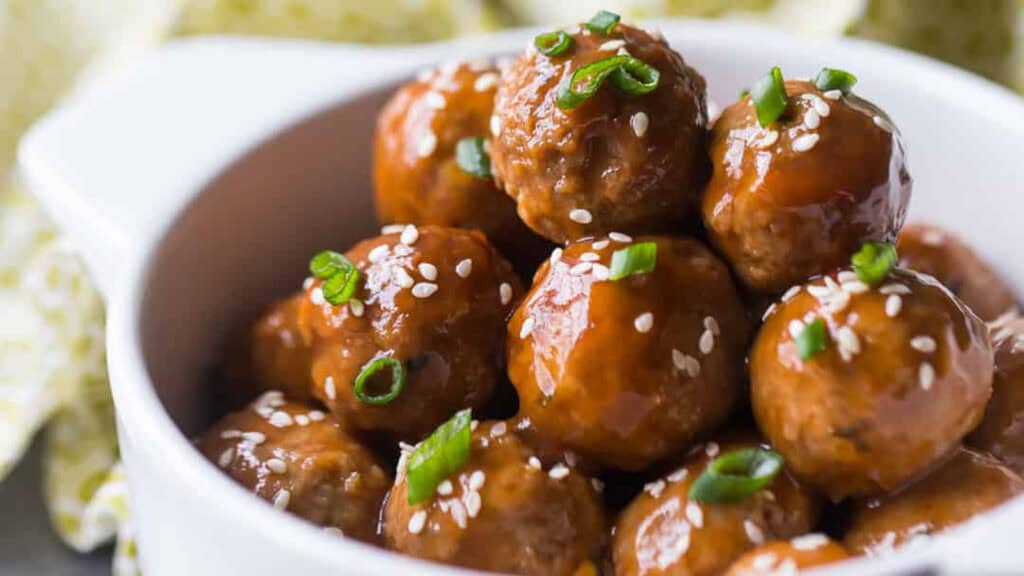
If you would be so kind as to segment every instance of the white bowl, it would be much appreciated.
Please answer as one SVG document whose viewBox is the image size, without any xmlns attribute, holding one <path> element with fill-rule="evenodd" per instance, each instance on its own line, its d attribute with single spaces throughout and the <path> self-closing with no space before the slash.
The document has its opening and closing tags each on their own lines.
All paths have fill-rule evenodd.
<svg viewBox="0 0 1024 576">
<path fill-rule="evenodd" d="M 459 572 L 339 539 L 274 509 L 239 488 L 195 451 L 189 441 L 209 420 L 205 389 L 229 331 L 252 317 L 263 304 L 296 288 L 309 254 L 326 246 L 344 248 L 375 231 L 370 192 L 370 141 L 376 112 L 394 85 L 430 62 L 518 52 L 536 31 L 519 31 L 449 43 L 393 49 L 367 49 L 306 43 L 207 39 L 169 44 L 108 83 L 99 85 L 41 121 L 24 140 L 20 158 L 23 174 L 82 253 L 109 301 L 108 353 L 121 442 L 139 534 L 142 568 L 147 575 L 450 574 Z M 851 40 L 816 43 L 750 25 L 701 22 L 665 22 L 660 25 L 669 41 L 707 78 L 712 98 L 723 105 L 776 63 L 791 77 L 811 75 L 824 65 L 850 69 L 860 77 L 857 90 L 889 111 L 905 135 L 915 187 L 911 216 L 950 225 L 996 264 L 1015 285 L 1024 287 L 1024 267 L 1018 254 L 1024 235 L 1017 221 L 1024 208 L 1020 182 L 1024 173 L 1024 104 L 1011 93 L 968 74 L 911 54 Z M 1024 567 L 1024 546 L 1016 545 L 1024 525 L 1024 501 L 1019 499 L 926 544 L 878 561 L 848 563 L 826 571 L 830 574 L 875 574 L 940 566 L 954 573 L 1007 572 Z"/>
</svg>

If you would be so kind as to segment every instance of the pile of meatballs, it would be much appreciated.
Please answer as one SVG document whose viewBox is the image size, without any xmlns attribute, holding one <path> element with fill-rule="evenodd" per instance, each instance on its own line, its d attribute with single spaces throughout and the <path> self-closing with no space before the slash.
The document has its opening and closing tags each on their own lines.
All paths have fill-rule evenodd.
<svg viewBox="0 0 1024 576">
<path fill-rule="evenodd" d="M 436 562 L 494 572 L 531 575 L 707 575 L 786 574 L 859 555 L 878 556 L 919 541 L 1024 492 L 1024 320 L 1017 319 L 1015 294 L 992 268 L 949 232 L 927 224 L 903 227 L 912 187 L 899 131 L 885 112 L 853 92 L 854 75 L 829 68 L 810 80 L 786 80 L 775 68 L 711 120 L 703 78 L 663 38 L 603 12 L 585 24 L 540 35 L 515 60 L 451 63 L 429 70 L 396 91 L 380 113 L 374 143 L 375 195 L 382 233 L 347 250 L 311 255 L 311 274 L 297 294 L 272 304 L 227 353 L 222 386 L 228 411 L 197 443 L 205 457 L 256 496 L 339 535 Z"/>
</svg>

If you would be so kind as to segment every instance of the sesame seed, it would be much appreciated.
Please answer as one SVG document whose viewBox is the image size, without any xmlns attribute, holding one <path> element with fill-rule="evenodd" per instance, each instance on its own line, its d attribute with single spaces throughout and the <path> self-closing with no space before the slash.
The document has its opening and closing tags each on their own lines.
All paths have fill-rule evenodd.
<svg viewBox="0 0 1024 576">
<path fill-rule="evenodd" d="M 634 326 L 637 331 L 641 333 L 647 333 L 653 328 L 654 317 L 651 312 L 646 312 L 641 314 L 634 319 Z"/>
<path fill-rule="evenodd" d="M 666 486 L 666 482 L 663 480 L 658 480 L 644 485 L 644 491 L 654 498 L 658 498 L 662 494 L 664 489 Z"/>
<path fill-rule="evenodd" d="M 228 448 L 222 452 L 218 459 L 218 463 L 221 468 L 227 468 L 230 464 L 234 457 L 234 448 Z"/>
<path fill-rule="evenodd" d="M 351 298 L 348 303 L 351 314 L 356 317 L 362 317 L 364 313 L 365 309 L 363 302 L 360 300 L 355 298 Z"/>
<path fill-rule="evenodd" d="M 316 422 L 321 421 L 325 419 L 325 413 L 319 410 L 313 410 L 308 413 L 308 417 L 311 421 Z"/>
<path fill-rule="evenodd" d="M 417 147 L 417 155 L 422 158 L 425 158 L 431 156 L 435 150 L 437 145 L 437 136 L 432 132 L 427 132 L 420 140 Z"/>
<path fill-rule="evenodd" d="M 674 366 L 681 371 L 685 370 L 686 364 L 686 354 L 677 349 L 673 349 L 671 352 L 672 361 Z"/>
<path fill-rule="evenodd" d="M 816 134 L 805 134 L 793 140 L 791 144 L 793 151 L 798 152 L 810 151 L 817 143 L 820 137 Z"/>
<path fill-rule="evenodd" d="M 795 339 L 799 337 L 805 329 L 805 325 L 803 321 L 799 319 L 795 319 L 790 321 L 788 325 L 788 331 L 791 337 Z"/>
<path fill-rule="evenodd" d="M 594 490 L 599 493 L 603 492 L 605 487 L 604 482 L 597 478 L 591 478 L 591 484 Z"/>
<path fill-rule="evenodd" d="M 828 544 L 828 539 L 825 535 L 818 533 L 810 533 L 791 539 L 790 543 L 794 549 L 804 551 L 814 550 L 822 547 Z"/>
<path fill-rule="evenodd" d="M 479 491 L 483 486 L 485 482 L 486 478 L 485 473 L 480 470 L 476 470 L 470 475 L 469 480 L 469 489 L 475 491 Z"/>
<path fill-rule="evenodd" d="M 308 416 L 303 414 L 299 414 L 294 417 L 295 423 L 301 426 L 306 426 L 311 422 Z"/>
<path fill-rule="evenodd" d="M 757 545 L 760 545 L 764 543 L 764 535 L 762 529 L 749 519 L 744 521 L 744 529 L 747 536 L 751 542 Z"/>
<path fill-rule="evenodd" d="M 910 288 L 902 284 L 897 284 L 893 283 L 882 286 L 879 290 L 880 293 L 884 295 L 897 294 L 901 294 L 906 295 L 911 294 Z"/>
<path fill-rule="evenodd" d="M 275 494 L 273 498 L 273 506 L 279 510 L 286 510 L 288 506 L 290 500 L 291 494 L 287 489 L 279 489 Z"/>
<path fill-rule="evenodd" d="M 694 527 L 699 528 L 703 527 L 703 513 L 701 507 L 695 502 L 691 501 L 686 505 L 685 514 L 687 518 Z"/>
<path fill-rule="evenodd" d="M 425 282 L 415 284 L 412 289 L 412 294 L 417 298 L 427 298 L 434 294 L 438 289 L 438 285 L 433 283 Z"/>
<path fill-rule="evenodd" d="M 263 433 L 254 431 L 252 432 L 244 432 L 242 435 L 243 440 L 255 445 L 259 445 L 266 441 L 266 437 Z"/>
<path fill-rule="evenodd" d="M 410 534 L 419 534 L 423 529 L 426 523 L 427 515 L 425 510 L 419 510 L 412 515 L 407 526 Z"/>
<path fill-rule="evenodd" d="M 482 501 L 479 493 L 475 491 L 471 491 L 464 495 L 464 500 L 467 514 L 471 518 L 475 518 L 479 513 L 482 505 Z"/>
<path fill-rule="evenodd" d="M 542 465 L 539 459 L 535 456 L 531 456 L 528 461 L 529 468 L 530 467 L 538 470 L 542 469 Z"/>
<path fill-rule="evenodd" d="M 768 317 L 772 315 L 775 311 L 777 307 L 776 303 L 772 303 L 763 313 L 761 318 L 762 322 L 766 321 Z"/>
<path fill-rule="evenodd" d="M 859 294 L 866 293 L 870 288 L 868 285 L 858 280 L 853 281 L 841 283 L 841 287 L 843 291 L 852 294 Z"/>
<path fill-rule="evenodd" d="M 751 143 L 752 146 L 756 148 L 763 149 L 773 146 L 779 139 L 779 133 L 775 130 L 768 130 L 758 135 Z"/>
<path fill-rule="evenodd" d="M 807 111 L 804 116 L 803 121 L 804 126 L 809 129 L 813 130 L 818 128 L 821 122 L 821 118 L 817 111 L 812 109 Z"/>
<path fill-rule="evenodd" d="M 768 573 L 772 572 L 778 559 L 777 554 L 770 552 L 763 552 L 756 555 L 751 562 L 751 569 L 757 573 Z"/>
<path fill-rule="evenodd" d="M 579 260 L 586 262 L 594 262 L 600 260 L 600 256 L 598 254 L 591 252 L 587 252 L 580 255 Z"/>
<path fill-rule="evenodd" d="M 565 464 L 561 463 L 557 463 L 549 472 L 549 477 L 556 480 L 563 479 L 569 475 L 570 470 Z"/>
<path fill-rule="evenodd" d="M 631 56 L 631 54 L 624 46 L 622 47 L 621 47 L 617 50 L 616 55 L 621 56 Z"/>
<path fill-rule="evenodd" d="M 575 467 L 578 463 L 578 457 L 575 452 L 569 451 L 565 451 L 564 456 L 565 462 L 571 467 Z"/>
<path fill-rule="evenodd" d="M 313 304 L 317 306 L 322 306 L 327 303 L 321 287 L 317 287 L 311 291 L 310 295 L 310 299 Z"/>
<path fill-rule="evenodd" d="M 708 355 L 713 351 L 715 342 L 714 339 L 714 333 L 709 330 L 705 330 L 702 334 L 699 340 L 699 350 L 704 355 Z"/>
<path fill-rule="evenodd" d="M 411 288 L 415 283 L 415 281 L 404 268 L 399 267 L 395 269 L 394 275 L 395 277 L 395 283 L 401 288 Z"/>
<path fill-rule="evenodd" d="M 842 95 L 842 91 L 838 89 L 830 90 L 823 93 L 823 96 L 827 99 L 835 101 L 840 99 Z"/>
<path fill-rule="evenodd" d="M 708 457 L 713 458 L 717 456 L 720 451 L 720 447 L 718 443 L 712 441 L 706 444 L 704 448 L 705 453 Z"/>
<path fill-rule="evenodd" d="M 460 528 L 464 529 L 467 524 L 466 515 L 466 511 L 461 501 L 457 500 L 452 500 L 450 504 L 450 514 L 455 522 Z M 441 510 L 444 510 L 443 506 Z"/>
<path fill-rule="evenodd" d="M 592 273 L 595 281 L 604 281 L 609 279 L 610 275 L 610 270 L 608 267 L 598 263 L 594 263 L 592 267 Z"/>
<path fill-rule="evenodd" d="M 382 235 L 396 234 L 401 233 L 404 229 L 406 225 L 404 224 L 390 224 L 381 227 L 380 231 Z"/>
<path fill-rule="evenodd" d="M 550 257 L 550 261 L 551 265 L 558 263 L 561 259 L 563 252 L 562 248 L 555 248 L 552 252 Z"/>
<path fill-rule="evenodd" d="M 492 115 L 490 118 L 489 125 L 490 131 L 493 137 L 498 137 L 501 132 L 501 122 L 500 118 L 496 115 Z"/>
<path fill-rule="evenodd" d="M 403 230 L 400 236 L 400 243 L 410 246 L 414 244 L 419 237 L 419 232 L 417 227 L 413 225 L 408 225 Z"/>
<path fill-rule="evenodd" d="M 472 270 L 473 263 L 472 259 L 467 258 L 460 261 L 456 266 L 455 270 L 457 275 L 462 278 L 467 278 L 471 274 Z"/>
<path fill-rule="evenodd" d="M 279 458 L 272 458 L 266 461 L 267 468 L 272 472 L 278 474 L 283 474 L 287 472 L 287 463 L 283 460 Z"/>
<path fill-rule="evenodd" d="M 715 335 L 720 335 L 720 327 L 716 319 L 712 316 L 708 316 L 704 318 L 703 323 L 705 329 L 711 332 Z"/>
<path fill-rule="evenodd" d="M 832 295 L 831 289 L 826 286 L 812 285 L 808 286 L 807 290 L 809 294 L 817 299 L 827 298 Z"/>
<path fill-rule="evenodd" d="M 474 90 L 478 92 L 483 92 L 491 89 L 495 87 L 499 80 L 499 75 L 493 72 L 489 72 L 478 77 L 474 82 Z"/>
<path fill-rule="evenodd" d="M 837 331 L 836 336 L 838 344 L 838 349 L 842 358 L 845 362 L 849 362 L 854 355 L 858 354 L 861 350 L 859 338 L 855 332 L 848 326 L 843 326 Z"/>
<path fill-rule="evenodd" d="M 427 106 L 434 109 L 442 109 L 446 107 L 447 101 L 443 95 L 435 91 L 429 91 L 424 94 L 424 101 Z"/>
<path fill-rule="evenodd" d="M 621 39 L 615 39 L 607 41 L 600 45 L 598 49 L 601 51 L 613 51 L 617 50 L 625 45 L 625 41 Z"/>
<path fill-rule="evenodd" d="M 437 492 L 439 495 L 446 496 L 453 494 L 453 485 L 451 481 L 445 478 L 437 487 Z"/>
<path fill-rule="evenodd" d="M 630 118 L 630 127 L 636 136 L 642 138 L 646 133 L 649 127 L 649 116 L 644 112 L 640 111 L 633 114 Z"/>
<path fill-rule="evenodd" d="M 592 269 L 593 265 L 591 262 L 580 262 L 572 267 L 569 272 L 573 275 L 580 275 L 584 274 L 588 272 Z"/>
<path fill-rule="evenodd" d="M 368 260 L 372 263 L 378 263 L 387 257 L 389 252 L 389 245 L 381 245 L 377 246 L 370 251 L 368 255 Z"/>
<path fill-rule="evenodd" d="M 937 348 L 937 344 L 935 340 L 928 336 L 916 336 L 911 339 L 910 344 L 913 349 L 923 353 L 931 353 L 935 352 Z"/>
<path fill-rule="evenodd" d="M 220 438 L 225 439 L 229 439 L 238 438 L 242 436 L 242 432 L 238 430 L 229 429 L 221 432 L 220 434 Z"/>
<path fill-rule="evenodd" d="M 336 399 L 336 390 L 335 383 L 333 377 L 327 376 L 324 382 L 324 391 L 327 398 L 332 401 Z"/>
<path fill-rule="evenodd" d="M 499 285 L 499 293 L 500 301 L 502 305 L 507 305 L 512 299 L 513 295 L 513 291 L 511 286 L 508 282 L 504 282 Z"/>
<path fill-rule="evenodd" d="M 607 238 L 599 241 L 593 242 L 592 247 L 595 250 L 602 250 L 608 246 L 609 246 L 610 242 Z"/>
<path fill-rule="evenodd" d="M 667 475 L 667 480 L 672 483 L 676 483 L 680 482 L 686 478 L 688 474 L 688 470 L 684 467 L 678 469 L 672 473 L 668 477 Z"/>
<path fill-rule="evenodd" d="M 919 384 L 922 389 L 928 391 L 932 386 L 936 377 L 934 368 L 930 363 L 924 362 L 919 366 L 918 376 Z"/>
<path fill-rule="evenodd" d="M 632 237 L 626 234 L 618 232 L 609 232 L 608 238 L 614 242 L 623 243 L 629 243 L 633 241 Z"/>
<path fill-rule="evenodd" d="M 588 210 L 579 208 L 574 208 L 569 213 L 569 219 L 577 223 L 584 224 L 588 224 L 592 222 L 592 214 Z"/>
<path fill-rule="evenodd" d="M 268 420 L 271 425 L 278 428 L 281 428 L 289 426 L 293 424 L 293 420 L 287 412 L 280 411 L 273 412 Z"/>
<path fill-rule="evenodd" d="M 837 277 L 840 283 L 854 282 L 859 280 L 859 278 L 855 272 L 850 270 L 843 270 L 838 273 Z"/>
<path fill-rule="evenodd" d="M 433 281 L 437 279 L 438 272 L 437 268 L 432 264 L 423 262 L 418 265 L 418 269 L 423 278 L 429 281 Z"/>
<path fill-rule="evenodd" d="M 493 425 L 490 432 L 490 436 L 493 438 L 498 438 L 504 435 L 507 431 L 507 424 L 503 421 L 497 423 Z"/>
<path fill-rule="evenodd" d="M 532 317 L 528 317 L 523 323 L 521 327 L 519 335 L 521 339 L 528 337 L 532 332 L 534 324 L 534 320 Z"/>
<path fill-rule="evenodd" d="M 305 291 L 309 290 L 315 281 L 316 279 L 311 276 L 304 279 L 302 286 L 303 290 Z"/>
</svg>

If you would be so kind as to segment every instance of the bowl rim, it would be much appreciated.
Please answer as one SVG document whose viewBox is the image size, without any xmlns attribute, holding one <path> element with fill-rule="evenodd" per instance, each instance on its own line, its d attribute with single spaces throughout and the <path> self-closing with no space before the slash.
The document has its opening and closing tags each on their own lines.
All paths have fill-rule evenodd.
<svg viewBox="0 0 1024 576">
<path fill-rule="evenodd" d="M 280 513 L 230 480 L 200 455 L 188 438 L 181 433 L 157 395 L 142 354 L 140 321 L 153 257 L 189 203 L 184 203 L 168 215 L 137 255 L 125 264 L 125 272 L 109 294 L 108 349 L 111 385 L 120 426 L 147 440 L 179 474 L 180 489 L 191 491 L 207 505 L 238 517 L 267 540 L 288 541 L 305 555 L 339 567 L 356 562 L 360 567 L 406 573 L 448 575 L 476 574 L 480 572 L 428 562 L 351 540 L 337 538 L 294 516 Z M 856 39 L 807 39 L 758 24 L 734 21 L 676 20 L 656 20 L 647 22 L 672 36 L 686 35 L 718 46 L 738 37 L 774 43 L 793 50 L 820 49 L 827 53 L 855 55 L 887 67 L 892 73 L 908 77 L 903 82 L 942 82 L 945 90 L 934 96 L 939 99 L 953 99 L 968 92 L 975 101 L 974 113 L 996 119 L 1024 135 L 1024 102 L 1009 90 L 963 70 L 909 52 Z M 381 89 L 415 73 L 424 64 L 460 58 L 470 46 L 483 56 L 506 54 L 528 41 L 539 28 L 523 28 L 494 34 L 462 38 L 446 42 L 390 49 L 370 48 L 365 51 L 410 56 L 405 65 L 368 80 L 355 91 L 304 112 L 291 126 L 319 115 L 325 109 Z M 828 569 L 829 574 L 855 574 L 919 566 L 923 562 L 941 562 L 941 557 L 916 548 L 899 552 L 881 562 L 877 559 L 853 560 Z M 226 160 L 211 176 L 208 183 L 249 152 L 249 148 Z M 1024 516 L 1024 496 L 1012 505 Z M 184 40 L 177 45 L 224 40 Z M 936 539 L 955 536 L 954 529 Z M 131 463 L 127 462 L 127 473 L 131 477 Z"/>
</svg>

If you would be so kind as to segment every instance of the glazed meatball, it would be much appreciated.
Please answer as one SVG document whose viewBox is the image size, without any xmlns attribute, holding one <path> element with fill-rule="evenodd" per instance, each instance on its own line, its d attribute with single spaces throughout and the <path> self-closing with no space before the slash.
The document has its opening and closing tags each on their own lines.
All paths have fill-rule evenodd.
<svg viewBox="0 0 1024 576">
<path fill-rule="evenodd" d="M 231 355 L 227 367 L 228 402 L 232 409 L 250 401 L 258 394 L 270 390 L 281 390 L 289 400 L 309 401 L 313 387 L 311 375 L 313 334 L 299 316 L 303 296 L 299 294 L 272 304 L 257 320 Z"/>
<path fill-rule="evenodd" d="M 508 69 L 497 92 L 491 146 L 494 173 L 499 186 L 516 201 L 519 216 L 537 233 L 559 243 L 618 230 L 627 233 L 666 231 L 695 211 L 698 193 L 709 172 L 706 136 L 707 120 L 704 79 L 661 39 L 628 25 L 618 24 L 606 35 L 579 27 L 571 32 L 572 46 L 560 56 L 546 56 L 531 47 Z M 646 95 L 627 95 L 608 80 L 588 99 L 574 109 L 562 109 L 557 102 L 560 89 L 578 70 L 597 61 L 627 53 L 659 71 L 658 87 Z"/>
<path fill-rule="evenodd" d="M 747 553 L 731 565 L 724 576 L 770 576 L 795 575 L 801 570 L 841 561 L 851 557 L 845 548 L 822 534 L 815 533 L 799 536 L 788 541 L 779 541 L 768 543 Z"/>
<path fill-rule="evenodd" d="M 199 442 L 198 447 L 205 457 L 225 471 L 231 478 L 264 500 L 318 525 L 339 530 L 346 536 L 367 542 L 376 543 L 379 510 L 391 483 L 389 476 L 378 466 L 372 454 L 342 430 L 342 426 L 330 416 L 305 404 L 285 401 L 279 391 L 266 393 L 245 409 L 227 415 L 208 430 Z"/>
<path fill-rule="evenodd" d="M 995 370 L 993 380 L 993 392 L 981 424 L 968 438 L 968 444 L 992 454 L 1019 473 L 1024 475 L 1024 319 L 1014 318 L 992 324 L 992 334 L 995 350 Z"/>
<path fill-rule="evenodd" d="M 983 260 L 953 234 L 936 226 L 924 224 L 912 224 L 904 228 L 899 235 L 897 248 L 899 253 L 901 266 L 934 276 L 955 294 L 985 321 L 992 321 L 1005 313 L 1016 308 L 1016 296 L 1010 287 L 988 263 Z"/>
<path fill-rule="evenodd" d="M 851 254 L 867 241 L 893 241 L 903 222 L 912 190 L 900 137 L 882 110 L 854 95 L 823 94 L 808 81 L 785 82 L 789 105 L 785 115 L 767 128 L 760 127 L 749 95 L 725 109 L 711 131 L 712 178 L 702 197 L 703 220 L 713 243 L 723 252 L 744 284 L 753 291 L 776 294 L 819 273 L 827 272 L 847 262 Z"/>
<path fill-rule="evenodd" d="M 950 460 L 923 479 L 896 493 L 878 500 L 858 503 L 843 542 L 852 551 L 873 556 L 890 552 L 893 548 L 939 532 L 992 508 L 1024 491 L 1024 479 L 988 455 L 960 448 Z"/>
<path fill-rule="evenodd" d="M 486 571 L 530 575 L 571 575 L 582 567 L 592 566 L 606 543 L 607 525 L 597 490 L 592 481 L 563 462 L 553 463 L 548 467 L 518 438 L 505 421 L 482 423 L 472 432 L 470 454 L 466 463 L 440 484 L 429 499 L 414 505 L 408 504 L 408 486 L 401 462 L 397 481 L 384 509 L 384 533 L 390 547 L 403 553 L 434 561 Z"/>
<path fill-rule="evenodd" d="M 894 270 L 874 288 L 859 281 L 855 272 L 847 269 L 790 290 L 770 312 L 754 344 L 750 361 L 752 406 L 760 428 L 797 476 L 838 500 L 848 496 L 869 496 L 892 490 L 948 453 L 980 420 L 991 392 L 993 355 L 986 326 L 934 278 L 904 270 Z M 799 345 L 819 328 L 821 350 L 802 361 Z"/>
<path fill-rule="evenodd" d="M 516 214 L 515 203 L 497 188 L 492 179 L 472 175 L 459 167 L 456 158 L 456 145 L 464 138 L 487 137 L 499 75 L 497 69 L 487 62 L 451 63 L 429 72 L 399 89 L 378 116 L 374 147 L 374 174 L 377 212 L 380 221 L 480 229 L 506 255 L 515 260 L 524 260 L 537 264 L 549 250 L 547 243 L 529 231 Z"/>
<path fill-rule="evenodd" d="M 416 442 L 460 408 L 482 406 L 489 398 L 502 377 L 505 321 L 522 290 L 509 264 L 479 232 L 429 226 L 420 228 L 409 225 L 402 232 L 364 240 L 345 254 L 361 274 L 360 286 L 349 303 L 335 306 L 324 301 L 320 280 L 309 281 L 304 302 L 316 340 L 312 369 L 314 395 L 342 420 L 357 430 L 384 432 L 400 440 Z M 373 364 L 383 357 L 401 362 L 405 379 L 396 398 L 381 405 L 365 399 L 387 396 L 397 374 L 389 367 L 372 372 Z M 354 384 L 364 370 L 373 374 L 364 383 L 362 399 Z"/>
<path fill-rule="evenodd" d="M 651 236 L 633 239 L 614 233 L 610 239 L 579 241 L 554 254 L 539 270 L 533 286 L 511 319 L 508 330 L 509 376 L 520 396 L 520 414 L 529 419 L 538 434 L 556 439 L 560 444 L 602 465 L 635 471 L 685 450 L 689 443 L 721 422 L 733 407 L 742 387 L 743 357 L 748 331 L 742 305 L 725 266 L 699 240 Z M 653 270 L 611 281 L 609 267 L 617 250 L 652 248 L 657 248 Z"/>
<path fill-rule="evenodd" d="M 694 453 L 683 466 L 666 477 L 647 485 L 644 490 L 620 515 L 614 532 L 612 548 L 616 576 L 714 576 L 720 574 L 744 553 L 773 539 L 793 537 L 808 532 L 816 522 L 819 502 L 784 470 L 765 488 L 738 502 L 726 504 L 700 503 L 689 499 L 689 489 L 715 456 L 737 449 L 759 447 L 758 441 L 750 439 L 732 439 L 721 444 L 710 443 Z"/>
</svg>

